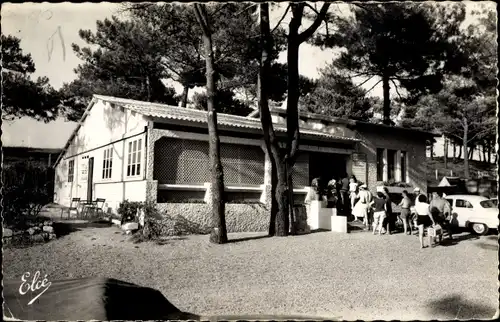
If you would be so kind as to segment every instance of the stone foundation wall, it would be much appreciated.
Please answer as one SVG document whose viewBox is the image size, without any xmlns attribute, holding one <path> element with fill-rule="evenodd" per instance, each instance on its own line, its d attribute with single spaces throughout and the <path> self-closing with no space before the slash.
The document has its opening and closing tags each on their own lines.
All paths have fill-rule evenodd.
<svg viewBox="0 0 500 322">
<path fill-rule="evenodd" d="M 45 219 L 40 217 L 35 220 L 26 222 L 26 227 L 23 229 L 17 229 L 13 227 L 8 228 L 6 227 L 3 228 L 3 236 L 2 240 L 3 244 L 8 244 L 25 242 L 34 243 L 43 243 L 57 238 L 56 234 L 55 234 L 52 221 L 48 219 L 44 220 Z"/>
<path fill-rule="evenodd" d="M 244 204 L 232 204 L 230 203 L 226 205 L 226 215 L 225 213 L 227 233 L 236 232 L 253 232 L 268 231 L 270 216 L 268 208 L 261 203 Z M 157 207 L 159 211 L 173 217 L 179 215 L 192 222 L 198 224 L 203 228 L 209 228 L 211 223 L 211 210 L 209 205 L 205 203 L 158 203 Z"/>
</svg>

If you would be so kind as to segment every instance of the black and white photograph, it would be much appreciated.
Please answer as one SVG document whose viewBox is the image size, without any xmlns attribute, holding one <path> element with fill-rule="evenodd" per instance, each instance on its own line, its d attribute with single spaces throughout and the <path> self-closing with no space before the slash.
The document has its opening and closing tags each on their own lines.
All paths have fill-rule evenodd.
<svg viewBox="0 0 500 322">
<path fill-rule="evenodd" d="M 1 131 L 2 305 L 4 321 L 171 320 L 210 321 L 309 320 L 351 321 L 358 320 L 497 320 L 500 316 L 498 170 L 498 56 L 497 3 L 492 1 L 182 2 L 6 2 L 1 5 Z"/>
</svg>

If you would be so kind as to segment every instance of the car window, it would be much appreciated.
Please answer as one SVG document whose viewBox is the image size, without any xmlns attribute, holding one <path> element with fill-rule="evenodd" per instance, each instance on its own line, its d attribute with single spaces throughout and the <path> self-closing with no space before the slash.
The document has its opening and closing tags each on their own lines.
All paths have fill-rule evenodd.
<svg viewBox="0 0 500 322">
<path fill-rule="evenodd" d="M 496 208 L 497 206 L 493 200 L 485 200 L 480 202 L 481 207 L 486 208 Z"/>
<path fill-rule="evenodd" d="M 468 201 L 467 200 L 457 199 L 456 202 L 456 207 L 459 208 L 473 208 L 472 204 Z"/>
</svg>

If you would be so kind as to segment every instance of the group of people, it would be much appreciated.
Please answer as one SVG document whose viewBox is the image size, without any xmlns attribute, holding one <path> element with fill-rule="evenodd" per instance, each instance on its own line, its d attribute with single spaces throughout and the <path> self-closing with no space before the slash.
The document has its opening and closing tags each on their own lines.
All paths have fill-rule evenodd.
<svg viewBox="0 0 500 322">
<path fill-rule="evenodd" d="M 375 234 L 390 234 L 395 230 L 397 221 L 401 222 L 403 226 L 404 234 L 412 235 L 412 231 L 418 227 L 418 232 L 421 248 L 425 248 L 424 243 L 424 229 L 431 226 L 439 226 L 447 231 L 449 238 L 452 239 L 452 228 L 450 224 L 451 216 L 451 206 L 443 197 L 442 193 L 435 192 L 430 203 L 426 196 L 422 194 L 419 188 L 415 188 L 412 195 L 406 190 L 402 192 L 402 198 L 399 204 L 401 211 L 399 215 L 393 212 L 392 207 L 392 201 L 388 190 L 385 186 L 382 191 L 377 192 L 375 196 L 369 191 L 367 185 L 358 182 L 355 176 L 345 177 L 341 180 L 331 180 L 328 184 L 328 189 L 327 198 L 329 207 L 337 207 L 339 214 L 352 215 L 355 220 L 362 220 L 366 230 L 370 230 Z"/>
</svg>

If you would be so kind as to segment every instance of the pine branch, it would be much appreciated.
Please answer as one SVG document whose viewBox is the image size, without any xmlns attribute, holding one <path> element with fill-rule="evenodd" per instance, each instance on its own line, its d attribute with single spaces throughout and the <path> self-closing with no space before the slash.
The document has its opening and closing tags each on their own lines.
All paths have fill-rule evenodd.
<svg viewBox="0 0 500 322">
<path fill-rule="evenodd" d="M 298 35 L 299 44 L 300 43 L 302 43 L 311 37 L 321 24 L 322 22 L 325 18 L 330 5 L 330 3 L 324 3 L 320 11 L 312 25 L 307 29 Z"/>
<path fill-rule="evenodd" d="M 368 78 L 363 82 L 362 83 L 355 86 L 354 88 L 356 88 L 360 87 L 373 78 L 375 75 L 372 76 Z"/>
<path fill-rule="evenodd" d="M 284 14 L 283 15 L 280 19 L 275 27 L 275 28 L 272 29 L 271 34 L 274 33 L 274 32 L 280 25 L 283 20 L 287 14 L 289 10 L 291 7 L 291 5 L 289 4 L 286 9 Z"/>
<path fill-rule="evenodd" d="M 398 87 L 393 79 L 391 79 L 391 81 L 393 84 L 395 88 L 397 94 L 402 101 L 403 99 L 398 90 Z"/>
<path fill-rule="evenodd" d="M 373 88 L 379 84 L 382 80 L 380 80 L 375 84 L 367 91 L 366 91 L 365 95 L 369 93 Z"/>
</svg>

